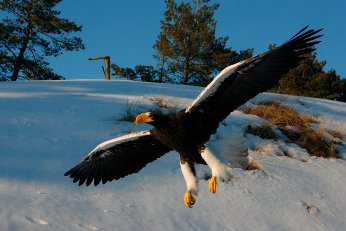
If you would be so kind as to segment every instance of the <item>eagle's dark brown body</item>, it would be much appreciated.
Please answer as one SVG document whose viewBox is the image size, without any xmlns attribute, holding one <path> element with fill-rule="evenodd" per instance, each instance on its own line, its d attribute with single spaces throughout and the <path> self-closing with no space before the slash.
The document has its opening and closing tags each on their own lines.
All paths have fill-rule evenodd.
<svg viewBox="0 0 346 231">
<path fill-rule="evenodd" d="M 194 124 L 189 114 L 186 114 L 184 109 L 183 111 L 170 115 L 166 115 L 152 114 L 154 121 L 149 123 L 155 127 L 149 131 L 154 137 L 158 139 L 161 143 L 170 148 L 177 151 L 180 155 L 181 160 L 190 161 L 201 164 L 205 164 L 205 161 L 201 158 L 200 151 L 204 144 L 202 141 L 198 132 L 198 127 L 194 126 Z"/>
</svg>

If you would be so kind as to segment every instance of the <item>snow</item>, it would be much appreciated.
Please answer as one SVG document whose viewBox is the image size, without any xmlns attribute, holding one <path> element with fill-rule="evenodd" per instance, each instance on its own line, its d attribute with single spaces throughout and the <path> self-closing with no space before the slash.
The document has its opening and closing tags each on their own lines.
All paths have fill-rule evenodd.
<svg viewBox="0 0 346 231">
<path fill-rule="evenodd" d="M 220 154 L 241 152 L 241 157 L 230 161 L 231 166 L 243 166 L 245 148 L 249 147 L 248 154 L 260 164 L 262 170 L 248 171 L 233 167 L 231 182 L 218 184 L 216 194 L 209 193 L 208 183 L 204 178 L 209 170 L 201 165 L 196 169 L 199 173 L 199 193 L 193 208 L 189 209 L 184 206 L 183 199 L 186 187 L 180 168 L 178 155 L 173 152 L 148 165 L 138 173 L 97 187 L 80 187 L 64 176 L 65 171 L 71 168 L 100 143 L 134 131 L 147 130 L 151 126 L 144 124 L 136 124 L 118 120 L 129 106 L 135 111 L 144 112 L 153 107 L 151 98 L 162 97 L 177 103 L 178 107 L 183 108 L 191 104 L 201 91 L 198 87 L 125 81 L 100 81 L 82 80 L 78 81 L 0 82 L 0 230 L 271 230 L 344 230 L 346 226 L 346 159 L 328 159 L 312 157 L 303 149 L 296 145 L 288 144 L 283 141 L 264 140 L 258 137 L 243 133 L 248 125 L 258 125 L 263 122 L 260 118 L 235 111 L 222 123 L 210 142 Z M 261 94 L 247 104 L 264 99 L 277 99 L 287 105 L 294 106 L 298 111 L 315 116 L 325 128 L 339 130 L 346 138 L 346 104 L 336 101 L 271 94 Z M 344 137 L 337 149 L 346 158 L 346 141 Z M 236 144 L 232 140 L 240 140 Z"/>
</svg>

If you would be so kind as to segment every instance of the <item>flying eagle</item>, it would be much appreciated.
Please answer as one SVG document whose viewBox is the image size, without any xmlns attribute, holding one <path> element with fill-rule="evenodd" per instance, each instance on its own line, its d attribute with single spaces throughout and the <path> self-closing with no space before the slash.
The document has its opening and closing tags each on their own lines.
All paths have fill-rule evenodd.
<svg viewBox="0 0 346 231">
<path fill-rule="evenodd" d="M 285 43 L 275 49 L 229 66 L 219 73 L 213 80 L 200 94 L 189 107 L 174 114 L 165 115 L 148 112 L 140 114 L 136 117 L 136 123 L 147 123 L 153 126 L 152 130 L 136 132 L 101 143 L 93 150 L 77 165 L 64 174 L 80 184 L 90 185 L 93 180 L 95 186 L 102 182 L 103 184 L 109 181 L 115 180 L 140 171 L 144 166 L 174 149 L 180 156 L 180 166 L 187 185 L 187 190 L 184 196 L 184 202 L 187 207 L 192 207 L 195 202 L 195 197 L 197 193 L 197 180 L 195 172 L 195 164 L 206 164 L 210 167 L 212 175 L 209 181 L 209 192 L 216 193 L 217 180 L 227 179 L 226 165 L 219 161 L 206 145 L 211 135 L 215 133 L 220 123 L 233 111 L 253 97 L 277 84 L 281 77 L 291 69 L 297 67 L 302 60 L 306 59 L 307 55 L 315 50 L 313 46 L 320 43 L 316 40 L 322 36 L 318 34 L 322 29 L 314 30 L 306 26 Z"/>
</svg>

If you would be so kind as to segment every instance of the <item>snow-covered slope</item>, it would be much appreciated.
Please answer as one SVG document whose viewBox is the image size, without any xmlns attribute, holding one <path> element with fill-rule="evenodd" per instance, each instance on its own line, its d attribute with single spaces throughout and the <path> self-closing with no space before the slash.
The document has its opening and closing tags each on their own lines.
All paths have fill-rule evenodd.
<svg viewBox="0 0 346 231">
<path fill-rule="evenodd" d="M 96 187 L 79 187 L 63 176 L 64 172 L 75 164 L 99 143 L 107 139 L 133 131 L 147 129 L 149 125 L 139 125 L 119 120 L 130 107 L 134 111 L 146 110 L 151 107 L 153 97 L 162 97 L 182 108 L 192 102 L 202 89 L 195 87 L 125 81 L 60 81 L 56 82 L 34 82 L 0 83 L 0 230 L 217 230 L 346 230 L 346 161 L 341 159 L 328 159 L 309 157 L 303 163 L 300 159 L 279 155 L 280 148 L 287 148 L 298 157 L 305 154 L 305 150 L 295 146 L 286 146 L 274 141 L 265 141 L 250 135 L 245 137 L 250 147 L 257 146 L 257 151 L 249 150 L 249 154 L 261 164 L 263 170 L 247 171 L 235 168 L 232 173 L 234 177 L 229 183 L 219 184 L 216 194 L 209 193 L 207 182 L 201 178 L 199 185 L 200 192 L 195 205 L 192 209 L 187 209 L 182 202 L 185 191 L 185 183 L 180 170 L 177 154 L 173 152 L 150 164 L 139 173 L 120 180 Z M 340 130 L 346 138 L 346 104 L 332 101 L 308 98 L 290 97 L 271 94 L 262 94 L 253 100 L 275 98 L 295 107 L 298 111 L 314 115 L 325 127 Z M 236 111 L 229 116 L 213 137 L 211 142 L 222 144 L 227 143 L 227 139 L 238 133 L 249 124 L 258 123 L 257 118 Z M 339 150 L 342 154 L 346 150 L 340 145 Z M 231 147 L 221 145 L 222 149 Z"/>
</svg>

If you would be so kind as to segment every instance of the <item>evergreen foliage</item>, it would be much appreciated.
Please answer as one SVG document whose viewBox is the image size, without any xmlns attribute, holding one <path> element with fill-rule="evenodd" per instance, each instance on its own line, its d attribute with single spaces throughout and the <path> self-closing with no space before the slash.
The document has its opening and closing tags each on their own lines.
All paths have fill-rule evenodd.
<svg viewBox="0 0 346 231">
<path fill-rule="evenodd" d="M 7 16 L 0 20 L 0 74 L 3 80 L 10 80 L 15 81 L 19 78 L 40 80 L 45 79 L 61 79 L 62 76 L 55 74 L 49 66 L 49 64 L 45 58 L 48 56 L 58 56 L 64 51 L 71 51 L 85 49 L 80 37 L 69 36 L 70 33 L 81 31 L 81 27 L 66 19 L 59 18 L 60 12 L 53 9 L 61 0 L 2 0 L 0 3 L 0 10 L 6 12 Z"/>
<path fill-rule="evenodd" d="M 220 4 L 209 5 L 210 0 L 193 0 L 191 2 L 182 2 L 178 4 L 173 0 L 165 0 L 166 6 L 166 10 L 164 14 L 164 18 L 161 22 L 161 31 L 154 45 L 156 53 L 154 56 L 157 60 L 159 64 L 159 80 L 164 81 L 165 79 L 176 83 L 200 85 L 207 85 L 215 74 L 230 64 L 238 61 L 243 58 L 251 57 L 252 53 L 251 49 L 238 53 L 230 49 L 225 47 L 229 37 L 221 37 L 217 38 L 215 34 L 216 26 L 216 22 L 214 18 L 214 13 Z"/>
<path fill-rule="evenodd" d="M 323 70 L 327 62 L 325 60 L 320 62 L 317 58 L 317 53 L 316 52 L 309 54 L 308 58 L 300 63 L 300 65 L 288 73 L 280 80 L 278 85 L 272 90 L 278 93 L 302 96 L 307 96 L 319 98 L 324 98 L 334 100 L 342 101 L 346 102 L 346 79 L 342 79 L 339 75 L 337 75 L 335 70 L 332 69 L 328 71 Z M 269 49 L 274 49 L 276 45 L 270 45 Z"/>
<path fill-rule="evenodd" d="M 141 80 L 141 81 L 152 82 L 156 82 L 158 80 L 157 77 L 157 72 L 154 68 L 153 66 L 149 65 L 150 66 L 142 65 L 136 65 L 135 67 L 135 71 Z"/>
<path fill-rule="evenodd" d="M 134 69 L 128 67 L 124 68 L 122 68 L 115 64 L 111 64 L 111 69 L 113 70 L 112 75 L 133 80 L 137 80 L 149 82 L 159 82 L 158 72 L 153 66 L 149 65 L 136 65 Z"/>
</svg>

